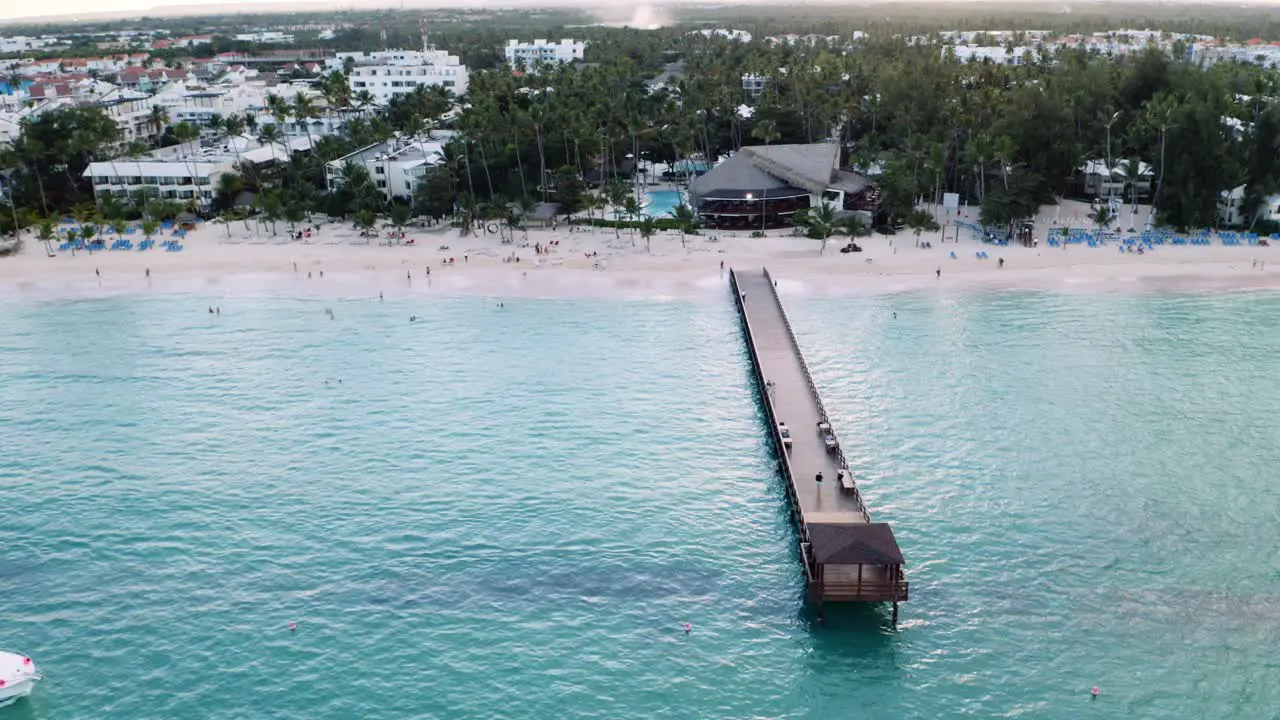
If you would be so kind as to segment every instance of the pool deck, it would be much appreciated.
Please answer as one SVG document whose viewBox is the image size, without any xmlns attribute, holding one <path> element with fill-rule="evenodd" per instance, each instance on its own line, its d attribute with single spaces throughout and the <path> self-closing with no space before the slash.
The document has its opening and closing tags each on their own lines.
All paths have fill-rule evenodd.
<svg viewBox="0 0 1280 720">
<path fill-rule="evenodd" d="M 766 416 L 801 543 L 801 555 L 811 599 L 818 601 L 893 602 L 896 620 L 897 603 L 908 600 L 908 588 L 902 556 L 889 525 L 873 522 L 839 445 L 768 271 L 742 272 L 731 269 L 730 280 Z M 790 445 L 785 444 L 779 425 L 780 421 L 789 429 Z M 826 435 L 836 442 L 832 448 L 827 445 Z M 842 483 L 839 479 L 842 470 L 848 479 Z"/>
</svg>

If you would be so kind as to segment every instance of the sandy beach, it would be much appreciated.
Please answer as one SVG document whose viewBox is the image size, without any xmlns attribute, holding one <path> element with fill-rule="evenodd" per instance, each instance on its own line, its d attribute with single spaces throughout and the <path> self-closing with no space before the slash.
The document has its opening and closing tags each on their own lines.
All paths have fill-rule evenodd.
<svg viewBox="0 0 1280 720">
<path fill-rule="evenodd" d="M 6 296 L 53 297 L 182 292 L 214 297 L 274 293 L 349 297 L 385 295 L 469 295 L 502 297 L 618 296 L 640 298 L 683 297 L 723 292 L 723 267 L 768 266 L 785 291 L 812 294 L 892 293 L 942 288 L 1029 289 L 1072 292 L 1229 291 L 1280 287 L 1280 268 L 1267 261 L 1275 248 L 1220 245 L 1158 247 L 1141 255 L 1122 252 L 1115 246 L 1022 247 L 986 245 L 950 227 L 946 243 L 937 231 L 920 236 L 933 247 L 919 248 L 912 232 L 858 238 L 863 253 L 840 254 L 845 237 L 833 237 L 822 254 L 820 242 L 778 230 L 761 239 L 748 234 L 704 230 L 697 236 L 664 231 L 652 238 L 649 251 L 638 232 L 580 228 L 532 229 L 504 244 L 497 234 L 461 235 L 456 229 L 407 230 L 412 246 L 381 238 L 363 238 L 349 225 L 326 224 L 309 239 L 289 242 L 284 222 L 273 239 L 268 227 L 204 223 L 182 240 L 182 252 L 167 252 L 159 246 L 147 251 L 58 252 L 49 258 L 42 243 L 29 237 L 21 254 L 0 259 L 0 289 Z M 1037 223 L 1037 238 L 1045 238 L 1057 217 L 1078 209 L 1049 207 Z"/>
</svg>

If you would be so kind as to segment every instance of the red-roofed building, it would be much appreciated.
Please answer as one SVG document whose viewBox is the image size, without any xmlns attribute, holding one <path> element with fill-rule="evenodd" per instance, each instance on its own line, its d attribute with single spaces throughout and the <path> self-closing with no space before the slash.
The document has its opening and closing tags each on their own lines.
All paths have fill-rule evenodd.
<svg viewBox="0 0 1280 720">
<path fill-rule="evenodd" d="M 47 99 L 70 98 L 73 93 L 71 85 L 64 83 L 37 83 L 32 85 L 28 89 L 28 94 L 31 99 Z"/>
</svg>

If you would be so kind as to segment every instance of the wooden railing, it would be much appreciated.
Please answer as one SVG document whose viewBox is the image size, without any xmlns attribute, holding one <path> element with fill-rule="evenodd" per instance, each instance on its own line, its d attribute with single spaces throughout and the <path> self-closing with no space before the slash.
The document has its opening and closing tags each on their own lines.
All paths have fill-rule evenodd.
<svg viewBox="0 0 1280 720">
<path fill-rule="evenodd" d="M 909 598 L 909 582 L 904 579 L 900 581 L 880 582 L 823 582 L 821 588 L 821 593 L 824 598 L 838 599 L 839 598 L 888 600 L 896 602 L 906 602 Z"/>
<path fill-rule="evenodd" d="M 812 397 L 818 409 L 822 421 L 827 427 L 835 441 L 835 451 L 839 462 L 839 466 L 848 472 L 848 465 L 842 449 L 830 421 L 800 347 L 776 289 L 775 283 L 767 269 L 763 267 L 762 272 L 767 281 L 788 335 L 794 354 L 798 360 Z M 869 524 L 871 517 L 855 484 L 852 494 L 857 508 L 864 516 Z"/>
</svg>

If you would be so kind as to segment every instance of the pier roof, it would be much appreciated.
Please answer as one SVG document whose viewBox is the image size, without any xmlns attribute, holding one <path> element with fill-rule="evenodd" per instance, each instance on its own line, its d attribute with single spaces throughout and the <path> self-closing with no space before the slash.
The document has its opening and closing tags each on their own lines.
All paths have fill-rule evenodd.
<svg viewBox="0 0 1280 720">
<path fill-rule="evenodd" d="M 814 562 L 826 565 L 903 565 L 905 561 L 892 530 L 888 524 L 880 523 L 818 524 L 810 523 L 808 527 Z"/>
</svg>

